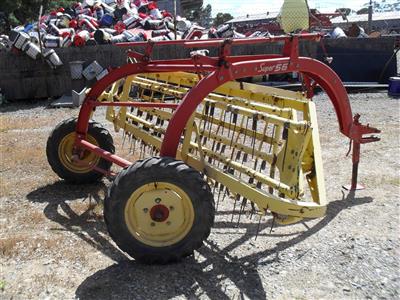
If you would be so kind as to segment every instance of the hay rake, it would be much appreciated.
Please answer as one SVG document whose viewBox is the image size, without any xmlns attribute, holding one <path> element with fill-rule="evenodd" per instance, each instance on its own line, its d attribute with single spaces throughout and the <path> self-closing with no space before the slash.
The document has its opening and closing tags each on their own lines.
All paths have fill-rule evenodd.
<svg viewBox="0 0 400 300">
<path fill-rule="evenodd" d="M 47 147 L 48 160 L 54 171 L 62 178 L 76 182 L 89 182 L 111 174 L 110 167 L 114 163 L 124 168 L 116 177 L 105 200 L 105 219 L 110 235 L 121 249 L 137 259 L 149 263 L 162 263 L 177 260 L 192 253 L 209 234 L 213 222 L 216 198 L 216 206 L 227 197 L 234 201 L 234 211 L 239 210 L 239 217 L 248 206 L 252 214 L 264 215 L 270 213 L 279 224 L 290 224 L 306 218 L 321 218 L 327 209 L 315 103 L 311 101 L 314 89 L 317 84 L 327 92 L 335 108 L 341 132 L 350 138 L 353 145 L 353 171 L 351 189 L 356 190 L 360 144 L 380 140 L 372 135 L 380 130 L 359 124 L 359 114 L 353 117 L 347 94 L 338 76 L 326 64 L 298 55 L 299 39 L 318 40 L 320 35 L 308 34 L 269 38 L 240 40 L 174 41 L 155 43 L 129 43 L 120 46 L 145 46 L 144 53 L 127 51 L 131 61 L 122 67 L 113 70 L 91 88 L 84 101 L 78 119 L 67 120 L 59 125 L 50 136 Z M 249 76 L 284 73 L 297 71 L 303 76 L 305 92 L 299 93 L 234 81 Z M 89 119 L 97 106 L 107 106 L 107 119 L 114 124 L 115 131 L 123 131 L 123 141 L 139 161 L 133 164 L 116 155 L 110 133 Z M 150 57 L 154 47 L 159 44 L 176 44 L 190 48 L 219 47 L 219 57 L 207 57 L 204 51 L 193 51 L 189 59 L 151 61 Z M 283 41 L 284 47 L 281 55 L 231 56 L 231 47 L 237 45 Z"/>
</svg>

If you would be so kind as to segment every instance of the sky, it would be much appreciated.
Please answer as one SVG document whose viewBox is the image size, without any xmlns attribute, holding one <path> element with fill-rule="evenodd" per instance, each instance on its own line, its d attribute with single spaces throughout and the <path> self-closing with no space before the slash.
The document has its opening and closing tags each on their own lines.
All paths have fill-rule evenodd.
<svg viewBox="0 0 400 300">
<path fill-rule="evenodd" d="M 204 5 L 211 4 L 212 8 L 212 15 L 215 16 L 218 12 L 229 13 L 235 17 L 250 14 L 254 14 L 268 12 L 268 11 L 273 12 L 279 11 L 280 8 L 284 0 L 203 0 Z M 310 0 L 308 1 L 310 8 L 316 8 L 323 12 L 333 12 L 335 8 L 342 7 L 346 7 L 351 8 L 356 10 L 366 3 L 370 1 L 366 0 L 353 0 L 349 1 L 337 0 L 329 0 L 325 1 L 321 0 Z"/>
</svg>

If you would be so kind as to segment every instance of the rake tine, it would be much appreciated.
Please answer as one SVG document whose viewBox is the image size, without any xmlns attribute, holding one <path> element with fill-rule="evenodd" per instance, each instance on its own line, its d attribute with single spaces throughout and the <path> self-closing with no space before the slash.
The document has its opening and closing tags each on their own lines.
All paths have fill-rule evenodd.
<svg viewBox="0 0 400 300">
<path fill-rule="evenodd" d="M 266 135 L 268 127 L 268 123 L 266 123 L 264 127 L 263 134 L 263 139 L 261 139 L 261 140 L 258 147 L 258 152 L 261 153 L 262 151 L 262 147 L 264 142 L 264 138 Z M 257 156 L 255 162 L 254 166 L 254 170 L 256 170 L 258 165 L 258 158 Z M 254 148 L 256 147 L 253 147 L 253 155 L 254 153 Z"/>
<path fill-rule="evenodd" d="M 222 119 L 222 113 L 221 111 L 221 115 L 218 126 L 217 125 L 216 135 L 217 137 L 220 130 L 222 122 L 221 123 Z M 216 139 L 213 139 L 212 148 L 211 146 L 211 150 L 213 153 L 216 145 Z M 210 162 L 209 160 L 210 163 L 212 163 L 212 157 Z M 215 109 L 215 105 L 214 103 L 214 107 Z M 210 134 L 210 131 L 209 132 Z"/>
<path fill-rule="evenodd" d="M 126 135 L 127 135 L 125 130 L 123 130 L 122 135 L 122 143 L 121 147 L 124 148 L 125 141 L 126 139 Z"/>
<path fill-rule="evenodd" d="M 133 151 L 133 149 L 132 151 L 133 145 L 133 141 L 134 139 L 131 134 L 128 134 L 129 138 L 130 147 L 129 148 L 129 154 L 134 152 Z"/>
<path fill-rule="evenodd" d="M 162 119 L 160 119 L 160 126 L 159 124 L 160 128 L 162 128 L 164 127 L 164 120 Z M 158 134 L 158 137 L 161 137 L 162 135 L 162 134 L 160 131 Z"/>
<path fill-rule="evenodd" d="M 225 187 L 221 184 L 219 184 L 219 191 L 218 193 L 217 204 L 216 208 L 217 210 L 219 205 L 221 192 L 224 188 Z"/>
<path fill-rule="evenodd" d="M 221 148 L 221 154 L 224 154 L 226 149 L 226 145 L 224 143 Z"/>
<path fill-rule="evenodd" d="M 227 110 L 224 111 L 223 122 L 222 120 L 223 124 L 222 129 L 222 134 L 221 132 L 222 136 L 224 133 L 225 125 L 224 127 L 226 118 Z"/>
<path fill-rule="evenodd" d="M 262 218 L 262 214 L 259 215 L 259 220 L 256 233 L 255 240 L 257 239 L 260 229 L 261 220 Z"/>
<path fill-rule="evenodd" d="M 242 159 L 242 165 L 246 163 L 247 163 L 248 159 L 248 153 L 245 152 Z M 239 179 L 241 179 L 241 177 L 242 173 L 240 171 L 239 175 Z"/>
<path fill-rule="evenodd" d="M 255 207 L 253 202 L 251 202 L 251 204 L 250 217 L 249 216 L 250 220 L 252 220 L 253 215 L 255 211 Z"/>
<path fill-rule="evenodd" d="M 221 154 L 224 154 L 225 152 L 226 146 L 224 143 L 221 148 Z M 220 167 L 220 165 L 221 161 L 218 162 L 218 167 Z"/>
<path fill-rule="evenodd" d="M 285 162 L 286 158 L 287 147 L 289 143 L 289 138 L 288 127 L 285 126 L 283 131 L 282 134 L 282 139 L 285 140 L 284 153 L 282 154 L 284 154 L 282 162 L 282 170 L 283 170 L 285 166 Z"/>
<path fill-rule="evenodd" d="M 216 148 L 216 152 L 218 152 L 219 151 L 221 146 L 221 142 L 217 142 Z"/>
<path fill-rule="evenodd" d="M 216 147 L 216 151 L 214 152 L 218 152 L 220 150 L 221 144 L 220 142 L 217 142 Z M 218 168 L 220 163 L 218 160 Z M 214 163 L 215 161 L 217 159 L 214 159 Z M 215 163 L 214 164 L 215 166 Z"/>
<path fill-rule="evenodd" d="M 210 104 L 207 100 L 205 104 L 204 115 L 203 131 L 204 133 L 206 126 L 207 121 L 208 123 L 209 113 L 209 108 Z"/>
<path fill-rule="evenodd" d="M 202 142 L 203 146 L 207 143 L 207 136 L 203 136 L 203 144 Z"/>
<path fill-rule="evenodd" d="M 135 153 L 138 140 L 135 138 L 133 138 L 133 142 L 134 140 L 133 145 L 133 152 L 131 153 Z"/>
<path fill-rule="evenodd" d="M 260 172 L 265 170 L 266 168 L 266 163 L 267 163 L 264 159 L 261 163 L 260 168 Z"/>
<path fill-rule="evenodd" d="M 143 154 L 144 148 L 144 144 L 143 141 L 140 145 L 140 157 L 139 155 L 140 159 L 143 159 L 142 155 L 145 155 Z"/>
<path fill-rule="evenodd" d="M 247 201 L 247 199 L 245 198 L 243 198 L 242 203 L 240 207 L 238 220 L 236 226 L 237 227 L 238 227 L 240 222 L 241 216 L 244 211 Z M 237 200 L 240 200 L 240 196 L 239 199 Z"/>
<path fill-rule="evenodd" d="M 241 155 L 241 150 L 239 150 L 236 154 L 235 161 L 240 161 Z"/>
<path fill-rule="evenodd" d="M 258 157 L 256 157 L 256 160 L 255 158 L 253 169 L 256 170 L 258 165 Z"/>
<path fill-rule="evenodd" d="M 271 234 L 275 224 L 275 214 L 273 214 L 273 217 L 271 225 L 269 234 Z"/>
<path fill-rule="evenodd" d="M 214 194 L 216 189 L 218 188 L 219 184 L 216 180 L 213 187 L 213 191 L 212 192 L 214 196 Z"/>
<path fill-rule="evenodd" d="M 208 139 L 210 139 L 211 132 L 213 124 L 213 121 L 215 109 L 215 103 L 211 103 L 210 114 L 210 119 L 208 131 L 209 131 L 208 134 Z"/>
<path fill-rule="evenodd" d="M 269 153 L 271 153 L 273 144 L 274 142 L 274 138 L 276 129 L 276 125 L 274 125 L 273 128 L 271 138 L 272 138 L 269 149 Z"/>
<path fill-rule="evenodd" d="M 131 152 L 132 144 L 132 137 L 131 133 L 127 132 L 126 133 L 125 138 L 127 135 L 128 139 L 128 142 L 130 146 L 129 147 L 129 153 Z M 123 140 L 123 146 L 125 141 L 126 140 Z"/>
<path fill-rule="evenodd" d="M 225 198 L 228 194 L 229 197 L 230 193 L 229 190 L 226 186 L 225 189 L 222 200 L 223 202 Z"/>
<path fill-rule="evenodd" d="M 252 129 L 253 133 L 252 141 L 251 145 L 252 143 L 252 158 L 254 157 L 255 145 L 256 136 L 257 128 L 258 115 L 257 113 L 253 115 Z"/>
<path fill-rule="evenodd" d="M 240 201 L 240 195 L 238 194 L 237 193 L 235 198 L 234 205 L 234 206 L 231 219 L 231 224 L 233 221 L 234 215 L 236 207 L 236 204 L 239 199 Z"/>
<path fill-rule="evenodd" d="M 227 137 L 229 138 L 231 130 L 232 121 L 233 115 L 231 111 L 230 112 L 230 118 L 229 122 L 228 133 Z"/>
<path fill-rule="evenodd" d="M 243 144 L 247 143 L 246 142 L 247 136 L 247 132 L 249 120 L 249 116 L 247 116 L 246 119 L 246 124 L 245 128 L 246 130 L 244 131 L 244 135 Z"/>
<path fill-rule="evenodd" d="M 232 147 L 233 141 L 235 134 L 237 123 L 238 118 L 238 114 L 237 111 L 234 111 L 233 114 L 233 119 L 234 127 L 233 129 L 231 142 L 230 147 Z"/>
<path fill-rule="evenodd" d="M 255 211 L 256 210 L 255 205 L 256 204 L 252 201 L 250 203 L 253 211 L 254 210 Z"/>
<path fill-rule="evenodd" d="M 234 111 L 233 121 L 234 125 L 233 131 L 232 134 L 231 142 L 230 143 L 231 155 L 230 159 L 232 160 L 235 151 L 235 147 L 234 146 L 232 150 L 233 141 L 235 136 L 235 134 L 237 125 L 237 121 L 238 115 L 236 111 Z M 236 141 L 237 142 L 240 135 L 240 133 L 238 133 Z"/>
</svg>

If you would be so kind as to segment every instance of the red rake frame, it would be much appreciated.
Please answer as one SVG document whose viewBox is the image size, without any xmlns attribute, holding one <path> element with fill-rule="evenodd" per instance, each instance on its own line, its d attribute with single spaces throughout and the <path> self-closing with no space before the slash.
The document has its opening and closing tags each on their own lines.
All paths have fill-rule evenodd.
<svg viewBox="0 0 400 300">
<path fill-rule="evenodd" d="M 207 95 L 226 82 L 251 76 L 297 72 L 302 74 L 308 97 L 312 98 L 314 86 L 319 85 L 328 95 L 335 109 L 341 133 L 350 138 L 353 145 L 353 162 L 351 190 L 355 190 L 357 186 L 358 165 L 360 157 L 360 144 L 378 141 L 378 137 L 373 136 L 363 137 L 370 134 L 381 133 L 378 129 L 359 123 L 360 114 L 353 116 L 351 107 L 347 93 L 340 78 L 329 66 L 315 59 L 299 56 L 299 40 L 319 41 L 322 36 L 318 34 L 303 34 L 252 39 L 218 39 L 212 40 L 144 42 L 118 44 L 122 47 L 145 47 L 144 54 L 128 50 L 128 57 L 136 59 L 136 63 L 128 63 L 118 68 L 111 70 L 108 75 L 97 82 L 87 94 L 80 111 L 76 129 L 76 146 L 86 149 L 122 167 L 130 166 L 131 162 L 108 152 L 90 143 L 86 139 L 89 121 L 92 111 L 98 106 L 121 106 L 167 108 L 173 108 L 175 111 L 167 129 L 161 148 L 160 156 L 167 157 L 176 157 L 179 141 L 185 127 L 190 117 L 197 107 Z M 128 76 L 144 73 L 176 72 L 178 71 L 206 74 L 185 96 L 179 104 L 140 102 L 101 102 L 97 101 L 101 94 L 113 83 Z M 191 58 L 170 60 L 151 60 L 151 56 L 154 46 L 177 45 L 188 48 L 219 48 L 219 57 L 204 56 L 199 52 L 193 52 Z M 247 44 L 260 44 L 279 42 L 284 42 L 282 54 L 278 55 L 265 54 L 261 55 L 231 56 L 231 50 L 232 46 Z"/>
</svg>

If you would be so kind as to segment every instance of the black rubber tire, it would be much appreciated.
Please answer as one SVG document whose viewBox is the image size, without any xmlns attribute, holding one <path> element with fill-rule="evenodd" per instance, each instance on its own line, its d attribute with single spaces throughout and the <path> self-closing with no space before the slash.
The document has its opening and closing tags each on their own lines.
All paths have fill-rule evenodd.
<svg viewBox="0 0 400 300">
<path fill-rule="evenodd" d="M 100 180 L 105 175 L 94 170 L 91 170 L 85 173 L 78 173 L 66 168 L 59 158 L 58 150 L 61 142 L 66 135 L 67 135 L 76 131 L 77 118 L 70 118 L 57 125 L 51 133 L 47 141 L 46 152 L 48 161 L 53 171 L 61 178 L 71 183 L 80 184 L 92 183 Z M 108 131 L 100 124 L 90 120 L 88 130 L 88 134 L 95 139 L 99 146 L 101 148 L 111 153 L 115 153 L 115 149 L 112 137 Z M 113 163 L 101 158 L 97 163 L 96 167 L 109 171 Z"/>
<path fill-rule="evenodd" d="M 119 173 L 109 190 L 104 203 L 104 217 L 110 235 L 119 248 L 140 262 L 148 264 L 164 264 L 181 260 L 182 258 L 193 254 L 193 251 L 199 248 L 203 245 L 203 241 L 209 236 L 214 221 L 215 209 L 213 196 L 210 187 L 198 172 L 181 161 L 166 157 L 161 158 L 157 157 L 153 157 L 137 162 Z M 189 197 L 194 210 L 194 222 L 189 232 L 183 239 L 176 243 L 165 247 L 154 247 L 143 243 L 134 237 L 130 232 L 127 226 L 124 213 L 128 200 L 134 191 L 144 185 L 153 182 L 165 182 L 176 185 L 184 191 Z"/>
</svg>

